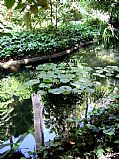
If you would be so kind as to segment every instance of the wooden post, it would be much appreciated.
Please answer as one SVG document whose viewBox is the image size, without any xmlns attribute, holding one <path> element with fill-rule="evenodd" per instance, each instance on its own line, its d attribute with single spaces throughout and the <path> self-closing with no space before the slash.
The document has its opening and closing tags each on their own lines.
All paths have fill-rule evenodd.
<svg viewBox="0 0 119 159">
<path fill-rule="evenodd" d="M 34 116 L 34 122 L 35 134 L 36 144 L 36 148 L 37 150 L 41 148 L 40 147 L 44 145 L 44 138 L 43 123 L 43 106 L 41 100 L 41 96 L 37 94 L 33 94 L 32 97 L 33 112 Z"/>
<path fill-rule="evenodd" d="M 85 111 L 85 119 L 87 119 L 88 109 L 88 97 L 84 97 L 86 98 L 85 101 L 86 110 Z"/>
</svg>

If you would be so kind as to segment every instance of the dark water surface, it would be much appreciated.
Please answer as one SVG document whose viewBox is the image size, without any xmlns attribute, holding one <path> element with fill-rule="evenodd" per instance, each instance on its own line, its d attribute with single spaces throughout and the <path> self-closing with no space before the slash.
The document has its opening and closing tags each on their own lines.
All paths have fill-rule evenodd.
<svg viewBox="0 0 119 159">
<path fill-rule="evenodd" d="M 6 118 L 2 118 L 2 113 L 6 113 L 2 110 L 2 104 L 0 107 L 0 130 L 0 153 L 1 155 L 8 150 L 9 150 L 13 147 L 9 144 L 11 143 L 15 143 L 19 142 L 16 149 L 21 151 L 25 156 L 25 157 L 29 157 L 29 155 L 28 151 L 32 152 L 35 150 L 36 146 L 34 135 L 33 117 L 33 113 L 31 99 L 18 100 L 16 99 L 17 100 L 11 102 L 11 104 L 8 104 L 7 107 L 15 108 L 14 109 L 11 114 L 10 112 L 7 119 Z M 61 135 L 63 136 L 63 132 L 67 131 L 69 129 L 66 125 L 66 119 L 74 116 L 78 118 L 80 118 L 85 109 L 84 99 L 82 99 L 78 97 L 70 95 L 66 96 L 62 95 L 58 95 L 54 97 L 55 96 L 51 95 L 43 99 L 44 107 L 44 140 L 47 144 L 51 145 L 50 144 L 49 140 L 54 140 L 54 137 Z M 103 67 L 108 66 L 119 66 L 119 49 L 117 46 L 114 50 L 113 48 L 105 49 L 104 50 L 103 45 L 96 46 L 92 45 L 94 46 L 89 46 L 81 49 L 77 52 L 65 59 L 67 62 L 71 61 L 87 66 L 95 67 L 99 66 Z M 113 84 L 115 80 L 118 86 L 119 82 L 118 79 L 112 79 L 111 77 L 112 82 Z M 28 76 L 28 73 L 26 73 L 26 76 Z M 89 111 L 93 108 L 88 108 L 90 109 Z"/>
</svg>

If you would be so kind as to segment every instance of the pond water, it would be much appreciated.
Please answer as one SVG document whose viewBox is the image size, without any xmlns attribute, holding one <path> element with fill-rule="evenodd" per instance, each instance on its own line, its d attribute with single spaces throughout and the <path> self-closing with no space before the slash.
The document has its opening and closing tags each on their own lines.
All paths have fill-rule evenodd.
<svg viewBox="0 0 119 159">
<path fill-rule="evenodd" d="M 22 79 L 22 83 L 31 77 L 35 77 L 35 72 L 30 71 L 26 71 L 23 75 L 15 73 L 15 75 L 11 74 L 10 76 L 5 76 L 5 79 L 9 77 L 11 81 L 13 75 L 17 80 L 17 82 L 13 81 L 10 85 L 5 88 L 6 90 L 5 94 L 1 94 L 4 92 L 0 92 L 0 98 L 1 102 L 0 109 L 0 151 L 1 156 L 8 150 L 12 149 L 12 143 L 17 143 L 16 149 L 22 152 L 26 156 L 24 157 L 29 157 L 29 151 L 33 152 L 35 150 L 36 146 L 34 135 L 34 128 L 32 104 L 30 98 L 30 94 L 32 94 L 32 90 L 28 90 L 22 91 L 23 87 L 19 88 L 21 89 L 18 93 L 16 89 L 16 85 L 22 85 L 18 81 Z M 66 119 L 71 117 L 80 118 L 85 116 L 86 100 L 78 96 L 74 96 L 71 94 L 67 95 L 54 95 L 48 95 L 43 99 L 44 107 L 44 141 L 49 145 L 53 143 L 54 137 L 65 134 L 66 131 L 68 131 L 68 127 L 66 123 Z M 116 49 L 108 48 L 110 49 L 104 49 L 102 44 L 98 46 L 92 45 L 94 46 L 88 46 L 79 50 L 79 51 L 71 55 L 67 58 L 65 58 L 65 61 L 68 62 L 72 61 L 78 65 L 90 66 L 95 69 L 99 67 L 104 68 L 108 66 L 119 66 L 119 51 L 116 46 Z M 116 68 L 116 74 L 112 72 L 113 77 L 108 75 L 108 80 L 100 79 L 103 84 L 105 88 L 107 83 L 108 87 L 109 85 L 119 87 L 119 79 L 114 77 L 119 75 L 119 70 Z M 19 95 L 23 96 L 23 100 L 16 97 L 19 92 L 22 93 Z M 11 85 L 14 85 L 14 93 L 10 89 Z M 88 111 L 91 111 L 93 108 L 92 104 Z M 10 97 L 3 97 L 6 95 L 10 93 Z M 1 82 L 3 79 L 1 76 Z"/>
<path fill-rule="evenodd" d="M 107 49 L 105 48 L 104 50 L 104 46 L 103 44 L 101 45 L 97 45 L 99 46 L 95 45 L 87 46 L 84 48 L 82 48 L 77 52 L 73 55 L 70 56 L 70 60 L 73 59 L 79 62 L 80 64 L 80 61 L 83 65 L 87 65 L 92 67 L 101 66 L 114 65 L 118 65 L 119 67 L 119 47 L 118 43 L 116 47 L 115 45 L 114 48 L 111 47 Z"/>
</svg>

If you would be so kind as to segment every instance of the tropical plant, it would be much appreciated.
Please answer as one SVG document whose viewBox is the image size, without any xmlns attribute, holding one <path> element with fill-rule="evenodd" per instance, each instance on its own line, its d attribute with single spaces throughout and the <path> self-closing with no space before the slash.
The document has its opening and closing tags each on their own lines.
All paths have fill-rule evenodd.
<svg viewBox="0 0 119 159">
<path fill-rule="evenodd" d="M 119 34 L 118 30 L 113 27 L 110 25 L 109 26 L 105 28 L 103 33 L 102 36 L 103 39 L 106 44 L 109 44 L 111 40 L 112 42 L 112 39 L 118 39 L 118 34 Z"/>
</svg>

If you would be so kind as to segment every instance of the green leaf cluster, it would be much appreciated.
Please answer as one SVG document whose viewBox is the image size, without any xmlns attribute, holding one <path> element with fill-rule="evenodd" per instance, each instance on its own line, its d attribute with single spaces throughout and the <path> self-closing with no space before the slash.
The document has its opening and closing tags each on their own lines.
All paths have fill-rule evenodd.
<svg viewBox="0 0 119 159">
<path fill-rule="evenodd" d="M 12 6 L 13 8 L 14 3 L 15 5 L 15 0 L 4 0 L 6 6 L 9 10 Z"/>
<path fill-rule="evenodd" d="M 96 70 L 95 71 L 93 74 L 95 76 L 102 77 L 103 78 L 108 77 L 112 77 L 119 78 L 118 76 L 119 74 L 119 67 L 117 66 L 107 66 L 105 67 L 95 67 Z"/>
<path fill-rule="evenodd" d="M 100 33 L 99 29 L 95 28 L 94 30 L 91 26 L 86 25 L 82 24 L 84 25 L 64 25 L 58 28 L 56 32 L 46 29 L 48 30 L 43 30 L 35 32 L 28 32 L 14 33 L 12 37 L 1 37 L 0 40 L 1 45 L 0 46 L 0 58 L 6 58 L 10 57 L 19 59 L 25 56 L 30 57 L 47 55 L 51 54 L 65 50 L 65 49 L 73 46 L 78 43 L 78 44 L 83 41 L 84 43 L 88 41 L 93 40 L 96 36 L 100 37 Z"/>
<path fill-rule="evenodd" d="M 29 5 L 28 4 L 32 6 L 31 9 L 34 13 L 36 9 L 37 11 L 37 6 L 40 6 L 44 8 L 48 8 L 48 1 L 46 0 L 35 0 L 37 1 L 33 0 L 25 0 L 23 4 L 21 0 L 17 2 L 17 5 L 15 9 L 20 9 L 25 10 L 23 9 L 27 6 L 25 5 Z M 15 4 L 15 0 L 4 0 L 5 5 L 7 8 L 8 9 L 12 8 Z"/>
<path fill-rule="evenodd" d="M 39 65 L 36 69 L 38 71 L 36 80 L 35 78 L 25 83 L 28 86 L 34 86 L 36 85 L 38 90 L 39 89 L 45 91 L 47 92 L 45 93 L 60 94 L 68 94 L 72 93 L 75 94 L 80 93 L 78 94 L 85 93 L 93 93 L 95 92 L 94 88 L 95 84 L 90 78 L 90 71 L 93 70 L 89 67 L 78 66 L 80 67 L 75 66 L 73 63 L 66 64 L 68 63 L 64 63 L 58 64 L 50 63 L 48 64 Z"/>
</svg>

